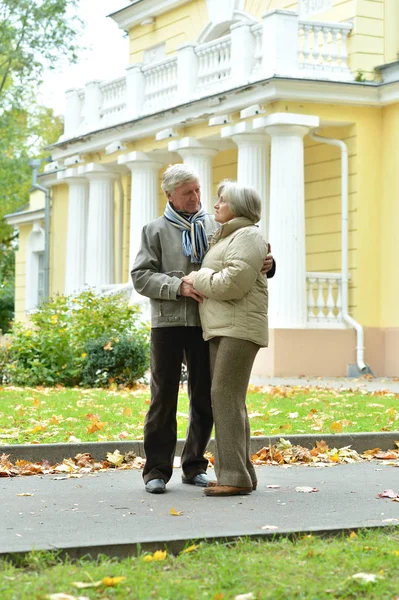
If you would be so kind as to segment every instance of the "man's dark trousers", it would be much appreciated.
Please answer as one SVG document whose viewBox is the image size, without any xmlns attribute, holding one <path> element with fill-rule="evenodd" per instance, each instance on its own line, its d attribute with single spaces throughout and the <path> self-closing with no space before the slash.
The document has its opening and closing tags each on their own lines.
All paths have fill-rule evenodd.
<svg viewBox="0 0 399 600">
<path fill-rule="evenodd" d="M 210 391 L 211 387 L 208 343 L 203 340 L 201 327 L 179 327 L 151 328 L 151 403 L 146 417 L 144 429 L 144 446 L 146 457 L 146 462 L 143 473 L 144 482 L 159 478 L 167 482 L 171 478 L 177 438 L 177 427 L 176 416 L 178 395 L 183 357 L 185 356 L 188 375 L 188 392 L 190 403 L 188 426 L 186 440 L 181 457 L 181 463 L 184 477 L 190 479 L 200 473 L 206 472 L 208 462 L 203 456 L 211 435 L 213 422 Z"/>
</svg>

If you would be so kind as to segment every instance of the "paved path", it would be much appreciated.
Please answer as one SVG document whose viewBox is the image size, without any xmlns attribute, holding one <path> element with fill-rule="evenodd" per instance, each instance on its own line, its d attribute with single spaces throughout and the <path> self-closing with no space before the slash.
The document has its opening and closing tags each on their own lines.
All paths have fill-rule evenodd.
<svg viewBox="0 0 399 600">
<path fill-rule="evenodd" d="M 268 378 L 253 376 L 250 381 L 253 385 L 264 385 L 277 386 L 284 385 L 289 386 L 331 388 L 336 389 L 361 389 L 370 392 L 382 390 L 388 390 L 393 393 L 399 393 L 399 378 L 375 377 L 366 376 L 358 378 L 336 377 L 323 378 L 321 377 L 272 377 Z"/>
<path fill-rule="evenodd" d="M 0 521 L 0 554 L 29 551 L 33 549 L 64 549 L 74 556 L 102 553 L 121 556 L 137 552 L 137 546 L 153 551 L 167 546 L 172 551 L 179 551 L 188 541 L 243 536 L 269 536 L 275 533 L 288 534 L 303 532 L 328 532 L 374 526 L 399 525 L 399 502 L 377 498 L 378 493 L 390 488 L 399 492 L 399 468 L 373 462 L 320 468 L 300 466 L 285 468 L 269 466 L 258 466 L 259 489 L 249 496 L 222 498 L 206 498 L 201 488 L 181 484 L 181 469 L 176 469 L 164 495 L 151 495 L 144 491 L 140 471 L 110 471 L 75 479 L 61 479 L 59 475 L 0 478 L 0 493 L 3 517 Z M 316 487 L 319 491 L 311 493 L 300 493 L 294 490 L 298 486 Z M 169 515 L 172 508 L 182 512 L 181 516 Z M 263 526 L 279 527 L 274 530 L 263 530 Z M 275 489 L 267 488 L 269 484 L 281 486 Z M 24 493 L 34 494 L 30 496 L 18 495 Z"/>
</svg>

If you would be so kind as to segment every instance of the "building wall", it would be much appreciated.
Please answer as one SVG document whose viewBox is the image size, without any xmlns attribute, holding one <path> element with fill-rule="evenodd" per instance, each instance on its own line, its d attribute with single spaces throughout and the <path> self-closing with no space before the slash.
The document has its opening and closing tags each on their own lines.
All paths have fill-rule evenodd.
<svg viewBox="0 0 399 600">
<path fill-rule="evenodd" d="M 384 108 L 382 112 L 382 121 L 383 143 L 381 148 L 382 160 L 382 170 L 381 187 L 377 198 L 380 216 L 380 247 L 381 247 L 379 268 L 381 276 L 381 326 L 386 327 L 399 327 L 399 261 L 398 240 L 399 218 L 399 181 L 398 158 L 399 122 L 399 105 L 395 104 Z"/>
<path fill-rule="evenodd" d="M 52 189 L 51 222 L 50 227 L 50 260 L 49 291 L 50 295 L 59 294 L 64 293 L 65 287 L 66 249 L 66 243 L 68 216 L 68 186 L 64 184 L 55 186 Z"/>
<path fill-rule="evenodd" d="M 155 18 L 153 23 L 143 26 L 138 25 L 129 30 L 130 48 L 129 63 L 138 63 L 143 61 L 144 50 L 165 42 L 165 48 L 166 56 L 175 53 L 178 47 L 186 42 L 195 41 L 208 21 L 208 13 L 206 5 L 206 0 L 193 0 L 192 2 L 181 7 L 176 8 L 167 13 Z"/>
</svg>

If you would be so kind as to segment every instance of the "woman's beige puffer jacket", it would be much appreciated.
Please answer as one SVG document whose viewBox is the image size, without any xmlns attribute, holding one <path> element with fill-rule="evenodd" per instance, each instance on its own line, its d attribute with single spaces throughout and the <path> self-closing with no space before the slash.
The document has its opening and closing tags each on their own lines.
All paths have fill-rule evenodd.
<svg viewBox="0 0 399 600">
<path fill-rule="evenodd" d="M 222 225 L 214 237 L 215 241 L 205 256 L 200 270 L 195 275 L 194 288 L 209 298 L 199 305 L 204 340 L 219 336 L 232 337 L 251 341 L 261 346 L 268 346 L 268 300 L 267 279 L 260 271 L 267 253 L 267 245 L 261 235 L 258 227 L 245 217 L 238 217 Z"/>
</svg>

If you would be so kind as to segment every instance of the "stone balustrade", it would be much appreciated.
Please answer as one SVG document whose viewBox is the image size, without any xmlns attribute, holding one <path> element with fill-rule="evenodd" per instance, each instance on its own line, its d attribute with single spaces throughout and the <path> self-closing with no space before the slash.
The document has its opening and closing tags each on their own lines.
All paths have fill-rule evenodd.
<svg viewBox="0 0 399 600">
<path fill-rule="evenodd" d="M 261 22 L 256 24 L 238 23 L 232 26 L 230 34 L 203 44 L 187 44 L 178 49 L 177 53 L 161 61 L 149 65 L 135 64 L 128 67 L 125 77 L 108 82 L 93 81 L 87 83 L 84 90 L 69 90 L 66 95 L 65 132 L 60 141 L 71 138 L 168 109 L 181 104 L 277 75 L 285 77 L 350 81 L 355 78 L 348 68 L 347 38 L 352 28 L 352 24 L 300 20 L 294 11 L 275 10 L 265 14 Z"/>
<path fill-rule="evenodd" d="M 340 273 L 322 272 L 306 272 L 307 294 L 307 326 L 313 328 L 346 328 L 341 316 L 342 300 L 342 277 Z"/>
</svg>

